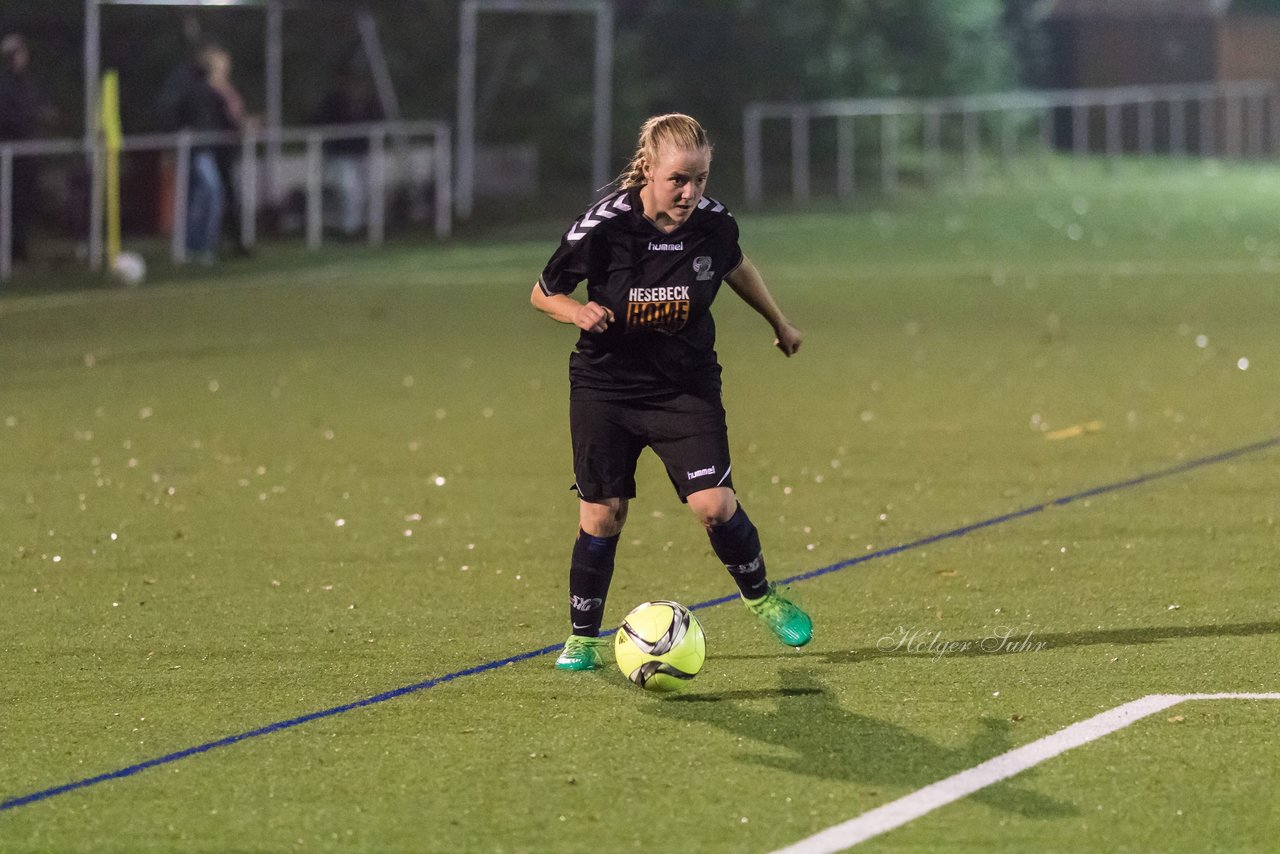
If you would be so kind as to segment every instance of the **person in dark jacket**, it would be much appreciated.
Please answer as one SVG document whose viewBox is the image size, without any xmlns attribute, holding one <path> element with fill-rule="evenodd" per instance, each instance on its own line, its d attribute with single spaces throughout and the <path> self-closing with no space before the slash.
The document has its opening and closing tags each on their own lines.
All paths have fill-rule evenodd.
<svg viewBox="0 0 1280 854">
<path fill-rule="evenodd" d="M 17 33 L 4 36 L 0 41 L 0 55 L 3 59 L 3 69 L 0 73 L 0 143 L 29 140 L 37 137 L 42 122 L 50 110 L 48 103 L 29 71 L 29 52 L 25 39 Z M 28 231 L 38 206 L 38 158 L 34 156 L 18 156 L 13 159 L 12 176 L 12 258 L 24 261 L 28 256 Z"/>
<path fill-rule="evenodd" d="M 369 203 L 368 182 L 369 140 L 366 135 L 330 139 L 325 146 L 325 182 L 335 190 L 338 203 L 338 228 L 345 237 L 353 236 L 365 227 Z M 313 117 L 321 125 L 362 125 L 380 122 L 384 119 L 384 113 L 367 81 L 352 69 L 342 69 L 334 86 L 325 97 Z"/>
<path fill-rule="evenodd" d="M 230 55 L 220 47 L 210 45 L 200 52 L 200 64 L 204 71 L 208 84 L 221 98 L 222 103 L 217 120 L 220 130 L 232 131 L 240 135 L 246 129 L 247 118 L 242 97 L 232 82 L 231 75 L 232 65 Z M 240 146 L 234 143 L 216 146 L 215 159 L 223 189 L 225 233 L 230 238 L 234 253 L 243 256 L 251 253 L 242 239 L 242 233 L 239 200 L 234 181 L 235 168 L 240 155 Z"/>
<path fill-rule="evenodd" d="M 188 193 L 186 240 L 186 251 L 199 263 L 211 264 L 215 261 L 225 206 L 225 190 L 217 163 L 217 146 L 198 141 L 191 148 Z M 161 108 L 175 128 L 189 130 L 196 134 L 226 130 L 225 103 L 223 96 L 211 85 L 207 69 L 200 54 L 176 67 L 164 85 L 160 98 Z"/>
</svg>

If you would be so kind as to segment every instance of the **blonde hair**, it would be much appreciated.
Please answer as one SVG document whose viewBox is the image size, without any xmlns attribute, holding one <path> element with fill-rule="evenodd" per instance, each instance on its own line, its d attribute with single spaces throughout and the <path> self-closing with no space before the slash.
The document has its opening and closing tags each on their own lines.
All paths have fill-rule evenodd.
<svg viewBox="0 0 1280 854">
<path fill-rule="evenodd" d="M 636 152 L 628 165 L 618 177 L 617 182 L 622 190 L 644 186 L 647 182 L 643 172 L 646 165 L 651 166 L 657 162 L 659 153 L 664 146 L 670 146 L 680 150 L 712 149 L 705 131 L 697 121 L 688 115 L 676 113 L 650 117 L 641 127 Z"/>
<path fill-rule="evenodd" d="M 209 79 L 218 78 L 227 78 L 231 70 L 231 57 L 227 51 L 216 45 L 208 45 L 200 50 L 197 61 L 200 68 Z"/>
</svg>

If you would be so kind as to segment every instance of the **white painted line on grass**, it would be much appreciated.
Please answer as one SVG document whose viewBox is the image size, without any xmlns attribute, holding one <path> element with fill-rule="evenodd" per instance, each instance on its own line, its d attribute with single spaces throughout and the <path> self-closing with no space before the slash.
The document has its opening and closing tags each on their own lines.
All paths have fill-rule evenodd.
<svg viewBox="0 0 1280 854">
<path fill-rule="evenodd" d="M 1018 284 L 1029 275 L 1037 278 L 1090 277 L 1142 278 L 1180 276 L 1225 276 L 1271 274 L 1277 273 L 1278 265 L 1268 258 L 1258 260 L 1231 260 L 1192 262 L 1185 264 L 1158 260 L 1040 263 L 1009 261 L 947 261 L 941 262 L 915 261 L 903 263 L 860 264 L 859 272 L 878 279 L 895 278 L 958 278 L 991 277 L 1003 283 Z"/>
<path fill-rule="evenodd" d="M 0 319 L 26 313 L 73 308 L 88 308 L 117 303 L 142 303 L 171 298 L 188 298 L 194 295 L 205 296 L 218 293 L 233 293 L 271 288 L 276 289 L 312 287 L 319 278 L 326 285 L 340 273 L 350 272 L 353 268 L 335 265 L 327 265 L 323 272 L 318 268 L 298 274 L 278 271 L 259 271 L 247 273 L 232 284 L 225 280 L 200 280 L 184 282 L 175 280 L 151 287 L 134 288 L 118 287 L 107 290 L 87 290 L 50 294 L 37 294 L 10 298 L 0 301 Z"/>
<path fill-rule="evenodd" d="M 1257 260 L 1206 260 L 1181 263 L 1156 260 L 1042 263 L 1030 261 L 989 260 L 863 264 L 858 269 L 867 277 L 877 279 L 915 279 L 997 277 L 1011 283 L 1030 276 L 1038 278 L 1088 277 L 1149 278 L 1224 276 L 1274 274 L 1280 266 L 1268 256 Z M 360 262 L 354 261 L 312 267 L 298 275 L 290 271 L 257 270 L 238 277 L 233 285 L 226 280 L 170 281 L 158 286 L 134 289 L 88 290 L 58 294 L 39 294 L 7 298 L 0 302 L 0 319 L 38 311 L 88 307 L 126 301 L 139 301 L 217 292 L 235 292 L 250 288 L 310 287 L 319 279 L 329 282 L 339 276 L 356 272 Z"/>
<path fill-rule="evenodd" d="M 1212 694 L 1154 694 L 1126 703 L 951 776 L 779 850 L 773 854 L 828 854 L 844 850 L 903 825 L 934 810 L 1023 771 L 1071 749 L 1092 741 L 1170 707 L 1188 701 L 1229 699 L 1240 700 L 1280 700 L 1280 693 L 1216 693 Z"/>
</svg>

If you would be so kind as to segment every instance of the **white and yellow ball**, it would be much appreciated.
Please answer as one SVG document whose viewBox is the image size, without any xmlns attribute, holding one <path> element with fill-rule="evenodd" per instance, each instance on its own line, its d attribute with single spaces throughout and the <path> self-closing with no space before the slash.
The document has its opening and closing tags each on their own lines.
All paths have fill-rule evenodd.
<svg viewBox="0 0 1280 854">
<path fill-rule="evenodd" d="M 615 636 L 615 659 L 621 671 L 633 683 L 648 690 L 663 692 L 677 690 L 699 672 L 705 660 L 705 637 L 699 621 L 686 607 L 673 601 L 657 600 L 641 604 L 628 613 Z"/>
</svg>

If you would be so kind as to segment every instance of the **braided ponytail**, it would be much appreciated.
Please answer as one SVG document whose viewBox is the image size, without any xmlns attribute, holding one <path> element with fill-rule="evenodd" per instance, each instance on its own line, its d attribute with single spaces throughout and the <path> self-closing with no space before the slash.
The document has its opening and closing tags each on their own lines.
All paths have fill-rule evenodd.
<svg viewBox="0 0 1280 854">
<path fill-rule="evenodd" d="M 649 118 L 642 126 L 635 154 L 629 164 L 619 175 L 616 181 L 621 189 L 627 189 L 644 186 L 647 182 L 644 173 L 645 166 L 656 163 L 661 149 L 666 145 L 682 150 L 712 149 L 706 133 L 696 120 L 684 114 L 672 113 Z"/>
</svg>

